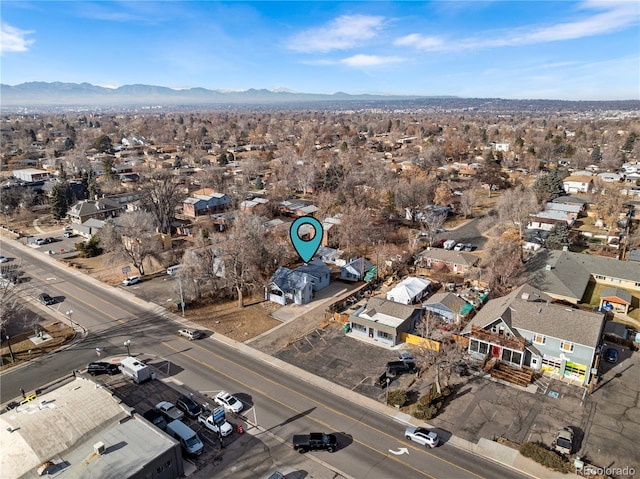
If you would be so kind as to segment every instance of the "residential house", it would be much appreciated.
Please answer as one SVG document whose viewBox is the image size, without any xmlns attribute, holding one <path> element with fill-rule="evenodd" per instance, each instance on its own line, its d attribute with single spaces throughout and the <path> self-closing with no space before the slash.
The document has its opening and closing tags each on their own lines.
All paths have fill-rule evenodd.
<svg viewBox="0 0 640 479">
<path fill-rule="evenodd" d="M 208 215 L 222 211 L 230 205 L 231 199 L 229 195 L 222 193 L 217 193 L 215 192 L 208 195 L 198 195 L 188 198 L 183 201 L 183 213 L 186 217 L 195 218 L 199 216 Z"/>
<path fill-rule="evenodd" d="M 293 270 L 285 267 L 279 267 L 270 279 L 269 283 L 265 289 L 265 299 L 284 305 L 288 304 L 292 302 L 296 304 L 308 304 L 313 298 L 313 293 L 321 290 L 329 285 L 330 277 L 330 269 L 321 260 L 312 260 L 311 262 Z"/>
<path fill-rule="evenodd" d="M 344 265 L 340 267 L 340 279 L 342 280 L 355 282 L 363 280 L 366 273 L 374 266 L 365 258 L 361 257 L 359 258 L 354 258 Z"/>
<path fill-rule="evenodd" d="M 433 318 L 450 324 L 455 323 L 459 323 L 464 318 L 468 316 L 472 308 L 472 305 L 454 293 L 448 292 L 437 293 L 422 303 L 424 309 L 426 314 L 430 314 Z"/>
<path fill-rule="evenodd" d="M 322 223 L 323 229 L 323 237 L 321 242 L 321 246 L 332 246 L 336 245 L 337 241 L 337 231 L 341 223 L 342 214 L 339 213 L 332 217 L 325 218 Z"/>
<path fill-rule="evenodd" d="M 606 172 L 601 173 L 597 174 L 597 177 L 601 179 L 602 181 L 610 183 L 616 183 L 622 181 L 623 178 L 621 174 Z"/>
<path fill-rule="evenodd" d="M 72 205 L 68 211 L 67 216 L 72 222 L 81 224 L 92 218 L 104 220 L 118 216 L 126 210 L 126 205 L 121 204 L 117 201 L 107 198 L 100 198 L 96 200 L 81 200 Z"/>
<path fill-rule="evenodd" d="M 577 193 L 590 193 L 593 187 L 593 181 L 591 177 L 580 175 L 571 175 L 573 176 L 566 177 L 563 181 L 564 189 L 568 194 Z"/>
<path fill-rule="evenodd" d="M 40 181 L 48 179 L 51 175 L 49 171 L 33 168 L 28 168 L 24 169 L 14 170 L 12 172 L 13 177 L 14 177 L 25 182 L 31 182 Z"/>
<path fill-rule="evenodd" d="M 422 278 L 414 277 L 407 277 L 392 289 L 387 292 L 386 297 L 388 300 L 397 302 L 403 304 L 414 304 L 419 302 L 429 294 L 430 290 L 431 281 Z"/>
<path fill-rule="evenodd" d="M 313 257 L 319 259 L 325 263 L 332 264 L 339 266 L 344 266 L 347 262 L 341 258 L 343 253 L 341 250 L 324 246 L 320 246 Z"/>
<path fill-rule="evenodd" d="M 640 293 L 640 264 L 629 261 L 622 261 L 602 256 L 584 254 L 567 251 L 545 250 L 538 251 L 526 264 L 530 283 L 553 298 L 570 302 L 576 304 L 582 302 L 589 302 L 593 299 L 584 297 L 590 282 L 594 282 L 605 285 Z"/>
<path fill-rule="evenodd" d="M 570 212 L 565 209 L 557 208 L 558 209 L 544 210 L 530 215 L 531 219 L 527 225 L 527 229 L 535 229 L 551 231 L 556 224 L 565 224 L 571 227 L 575 222 L 577 218 L 577 213 Z M 560 206 L 568 206 L 566 207 L 575 209 L 578 207 L 572 207 L 569 205 L 557 205 Z"/>
<path fill-rule="evenodd" d="M 437 248 L 430 248 L 421 252 L 416 259 L 415 264 L 425 268 L 434 269 L 445 267 L 454 273 L 463 275 L 468 274 L 473 267 L 477 265 L 479 261 L 479 257 L 469 253 Z"/>
<path fill-rule="evenodd" d="M 349 324 L 353 335 L 378 341 L 388 346 L 395 346 L 401 341 L 402 333 L 408 333 L 414 329 L 422 315 L 422 309 L 411 305 L 407 305 L 376 297 L 370 297 L 366 304 L 357 308 L 349 317 Z"/>
<path fill-rule="evenodd" d="M 545 206 L 545 211 L 560 211 L 565 213 L 568 215 L 572 215 L 577 218 L 584 209 L 584 205 L 573 204 L 556 202 L 548 202 Z"/>
<path fill-rule="evenodd" d="M 586 209 L 588 201 L 585 199 L 570 195 L 561 196 L 553 199 L 551 203 L 554 203 L 570 205 L 580 206 L 580 208 L 578 216 L 583 213 Z"/>
<path fill-rule="evenodd" d="M 563 305 L 551 303 L 551 297 L 529 285 L 525 284 L 506 296 L 489 301 L 476 315 L 463 330 L 462 335 L 469 338 L 468 351 L 470 356 L 479 360 L 490 358 L 495 362 L 500 362 L 516 368 L 526 367 L 549 374 L 555 377 L 586 385 L 590 382 L 605 323 L 605 314 L 569 308 Z"/>
<path fill-rule="evenodd" d="M 94 235 L 98 233 L 105 225 L 106 221 L 93 218 L 90 218 L 81 224 L 75 224 L 72 228 L 73 233 L 83 237 L 89 239 Z"/>
<path fill-rule="evenodd" d="M 300 200 L 287 201 L 280 202 L 280 211 L 285 215 L 293 217 L 309 216 L 313 216 L 318 209 L 316 206 Z"/>
</svg>

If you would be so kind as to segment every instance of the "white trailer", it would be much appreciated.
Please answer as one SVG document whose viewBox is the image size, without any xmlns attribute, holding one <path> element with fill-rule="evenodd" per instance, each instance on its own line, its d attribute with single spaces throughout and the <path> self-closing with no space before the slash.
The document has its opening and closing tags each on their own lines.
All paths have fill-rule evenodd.
<svg viewBox="0 0 640 479">
<path fill-rule="evenodd" d="M 148 365 L 145 364 L 132 357 L 126 357 L 121 361 L 120 365 L 120 369 L 123 374 L 133 379 L 134 383 L 140 383 L 152 378 L 152 373 Z"/>
</svg>

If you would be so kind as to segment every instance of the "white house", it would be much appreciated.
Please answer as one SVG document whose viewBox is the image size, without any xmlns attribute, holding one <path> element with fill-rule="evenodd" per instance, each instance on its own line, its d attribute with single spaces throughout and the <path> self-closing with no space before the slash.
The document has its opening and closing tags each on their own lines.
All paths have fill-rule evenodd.
<svg viewBox="0 0 640 479">
<path fill-rule="evenodd" d="M 265 289 L 265 299 L 284 305 L 292 302 L 296 304 L 306 304 L 313 299 L 313 293 L 322 289 L 328 286 L 330 281 L 330 269 L 321 261 L 316 259 L 294 270 L 284 267 L 279 267 L 271 278 L 269 283 Z"/>
<path fill-rule="evenodd" d="M 564 189 L 568 194 L 575 193 L 589 193 L 593 187 L 593 183 L 592 178 L 587 176 L 581 175 L 571 175 L 573 176 L 566 177 L 563 181 Z"/>
</svg>

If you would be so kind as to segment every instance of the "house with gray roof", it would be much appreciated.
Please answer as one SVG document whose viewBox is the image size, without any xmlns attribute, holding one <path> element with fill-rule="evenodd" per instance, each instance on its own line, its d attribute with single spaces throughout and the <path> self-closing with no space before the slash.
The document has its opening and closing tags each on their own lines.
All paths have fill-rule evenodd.
<svg viewBox="0 0 640 479">
<path fill-rule="evenodd" d="M 269 283 L 265 289 L 265 299 L 283 305 L 291 303 L 299 304 L 308 304 L 313 298 L 314 292 L 320 291 L 329 285 L 330 279 L 330 268 L 321 261 L 316 259 L 310 262 L 293 270 L 282 266 L 277 269 L 270 279 Z"/>
<path fill-rule="evenodd" d="M 591 298 L 584 297 L 590 281 L 635 292 L 640 293 L 640 264 L 629 261 L 622 261 L 607 257 L 563 251 L 540 249 L 526 264 L 530 284 L 544 292 L 553 298 L 567 301 L 573 303 L 588 302 Z"/>
<path fill-rule="evenodd" d="M 411 332 L 422 316 L 422 308 L 403 304 L 377 297 L 370 297 L 366 304 L 357 308 L 349 317 L 349 324 L 352 334 L 357 337 L 367 338 L 388 346 L 394 346 L 402 342 L 402 334 Z"/>
<path fill-rule="evenodd" d="M 478 264 L 479 260 L 478 256 L 464 252 L 434 248 L 430 248 L 420 252 L 416 260 L 415 264 L 421 267 L 432 269 L 438 269 L 444 267 L 455 273 L 464 275 L 468 273 L 472 268 Z"/>
<path fill-rule="evenodd" d="M 96 200 L 81 200 L 72 205 L 68 211 L 67 216 L 72 222 L 81 224 L 92 218 L 103 220 L 116 217 L 126 210 L 126 206 L 109 198 L 100 198 Z"/>
<path fill-rule="evenodd" d="M 469 314 L 468 307 L 469 303 L 454 293 L 447 292 L 437 293 L 422 303 L 423 308 L 436 319 L 443 321 L 450 324 L 455 323 L 459 323 L 463 318 Z"/>
<path fill-rule="evenodd" d="M 468 352 L 472 357 L 482 361 L 491 358 L 515 368 L 530 368 L 558 378 L 582 385 L 588 385 L 592 378 L 592 373 L 605 324 L 605 315 L 601 312 L 584 311 L 552 303 L 552 298 L 541 291 L 526 284 L 506 296 L 489 301 L 464 328 L 462 335 L 469 339 Z"/>
<path fill-rule="evenodd" d="M 374 267 L 367 259 L 363 257 L 354 258 L 344 265 L 340 267 L 340 279 L 346 281 L 355 282 L 363 280 L 366 273 Z"/>
</svg>

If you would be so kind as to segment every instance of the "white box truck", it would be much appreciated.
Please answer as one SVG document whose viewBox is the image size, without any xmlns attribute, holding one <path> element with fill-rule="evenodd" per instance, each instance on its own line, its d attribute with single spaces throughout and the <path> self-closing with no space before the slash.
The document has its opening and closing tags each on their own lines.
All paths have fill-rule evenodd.
<svg viewBox="0 0 640 479">
<path fill-rule="evenodd" d="M 145 364 L 132 357 L 125 357 L 120 363 L 120 369 L 123 374 L 133 379 L 134 383 L 140 383 L 152 378 L 152 373 L 148 365 Z"/>
</svg>

